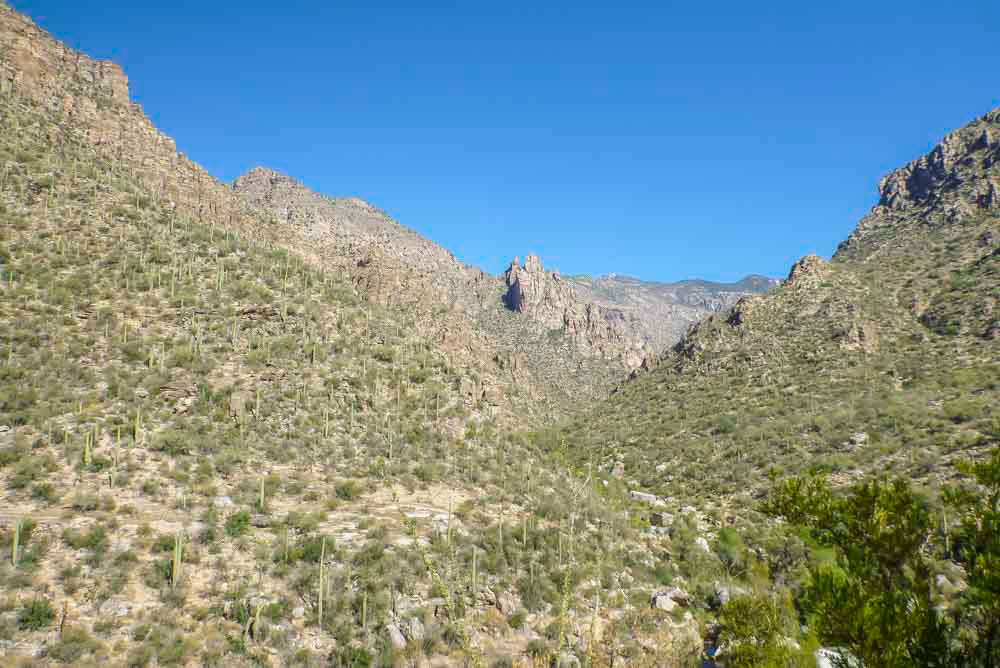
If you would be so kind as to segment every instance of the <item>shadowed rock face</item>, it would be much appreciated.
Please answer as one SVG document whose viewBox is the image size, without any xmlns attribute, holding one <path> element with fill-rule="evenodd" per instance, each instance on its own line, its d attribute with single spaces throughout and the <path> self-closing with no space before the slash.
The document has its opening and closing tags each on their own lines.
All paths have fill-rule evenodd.
<svg viewBox="0 0 1000 668">
<path fill-rule="evenodd" d="M 893 237 L 897 228 L 902 229 L 918 224 L 939 226 L 964 218 L 970 218 L 1000 211 L 1000 110 L 993 110 L 962 128 L 947 135 L 931 152 L 883 177 L 878 186 L 880 198 L 869 214 L 861 220 L 854 232 L 838 247 L 837 256 L 855 258 L 870 257 L 884 241 Z"/>
<path fill-rule="evenodd" d="M 736 283 L 720 283 L 698 280 L 691 280 L 672 283 L 651 282 L 614 274 L 595 278 L 584 276 L 574 276 L 567 279 L 579 299 L 618 311 L 629 321 L 636 336 L 649 348 L 658 354 L 676 343 L 691 325 L 712 314 L 725 310 L 746 296 L 766 293 L 781 283 L 777 280 L 761 276 L 750 276 Z"/>
</svg>

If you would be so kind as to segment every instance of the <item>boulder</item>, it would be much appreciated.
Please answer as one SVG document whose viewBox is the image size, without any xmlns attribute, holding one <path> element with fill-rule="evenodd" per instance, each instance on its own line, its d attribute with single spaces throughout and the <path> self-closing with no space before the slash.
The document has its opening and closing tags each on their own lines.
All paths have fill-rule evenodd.
<svg viewBox="0 0 1000 668">
<path fill-rule="evenodd" d="M 850 653 L 842 649 L 820 648 L 814 654 L 817 668 L 840 668 L 845 665 L 851 668 L 857 668 L 861 665 Z"/>
<path fill-rule="evenodd" d="M 677 603 L 665 592 L 655 593 L 651 598 L 651 604 L 652 608 L 662 610 L 669 612 L 673 611 L 677 607 Z"/>
<path fill-rule="evenodd" d="M 735 596 L 744 596 L 749 593 L 746 589 L 734 586 L 721 586 L 717 585 L 715 591 L 715 596 L 719 606 L 724 605 Z"/>
<path fill-rule="evenodd" d="M 574 655 L 568 652 L 561 652 L 556 663 L 557 668 L 580 668 L 581 664 L 580 660 Z"/>
<path fill-rule="evenodd" d="M 650 516 L 650 524 L 655 527 L 669 528 L 672 524 L 675 517 L 671 513 L 663 512 L 653 512 Z"/>
<path fill-rule="evenodd" d="M 395 650 L 400 651 L 404 650 L 407 644 L 404 636 L 398 625 L 390 622 L 385 625 L 386 630 L 390 644 Z"/>
<path fill-rule="evenodd" d="M 500 592 L 496 597 L 496 608 L 505 616 L 510 616 L 514 614 L 519 607 L 519 602 L 516 596 L 508 592 Z"/>
<path fill-rule="evenodd" d="M 411 641 L 418 642 L 422 641 L 425 635 L 425 628 L 421 620 L 415 617 L 412 617 L 404 622 L 403 627 L 406 635 Z"/>
<path fill-rule="evenodd" d="M 653 504 L 657 501 L 657 497 L 654 495 L 649 493 L 633 490 L 629 491 L 629 495 L 632 500 L 644 503 Z"/>
</svg>

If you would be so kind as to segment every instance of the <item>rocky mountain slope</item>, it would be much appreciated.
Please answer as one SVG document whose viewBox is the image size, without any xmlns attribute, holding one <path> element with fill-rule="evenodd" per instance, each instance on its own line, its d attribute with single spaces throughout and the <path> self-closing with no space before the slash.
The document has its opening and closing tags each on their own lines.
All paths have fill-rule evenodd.
<svg viewBox="0 0 1000 668">
<path fill-rule="evenodd" d="M 628 383 L 589 418 L 570 424 L 561 437 L 579 444 L 581 457 L 598 457 L 607 472 L 619 462 L 635 483 L 683 505 L 694 499 L 724 515 L 741 515 L 768 486 L 768 472 L 799 472 L 814 466 L 829 471 L 843 483 L 869 473 L 890 472 L 911 477 L 932 490 L 956 472 L 948 464 L 956 458 L 978 456 L 1000 439 L 994 408 L 1000 404 L 1000 209 L 997 196 L 1000 177 L 1000 111 L 993 111 L 946 137 L 931 153 L 886 176 L 879 185 L 880 200 L 829 262 L 812 255 L 795 264 L 784 284 L 767 295 L 744 297 L 736 305 L 697 324 L 651 371 Z"/>
<path fill-rule="evenodd" d="M 612 274 L 595 278 L 587 276 L 568 276 L 568 281 L 580 300 L 607 308 L 620 310 L 634 322 L 632 329 L 652 350 L 661 353 L 676 343 L 691 325 L 710 315 L 732 307 L 741 297 L 768 292 L 778 286 L 781 281 L 761 276 L 749 276 L 735 283 L 719 283 L 695 279 L 671 283 L 645 281 L 631 277 Z"/>
<path fill-rule="evenodd" d="M 604 363 L 502 307 L 503 283 L 489 278 L 496 306 L 472 313 L 421 300 L 418 268 L 394 258 L 417 241 L 360 202 L 332 202 L 332 211 L 375 241 L 349 254 L 324 222 L 248 201 L 183 157 L 131 101 L 122 70 L 71 51 L 15 11 L 0 5 L 0 316 L 7 325 L 0 347 L 0 649 L 4 665 L 480 665 L 555 661 L 665 665 L 700 653 L 699 623 L 690 613 L 633 606 L 657 592 L 670 554 L 631 523 L 623 489 L 580 478 L 504 425 L 531 424 L 558 409 L 557 395 L 531 393 L 578 377 L 562 391 L 567 403 L 581 403 Z M 541 336 L 560 357 L 544 368 L 516 347 Z M 511 332 L 507 349 L 490 347 L 490 331 Z"/>
<path fill-rule="evenodd" d="M 586 366 L 596 387 L 603 388 L 622 366 L 630 371 L 674 343 L 692 322 L 734 303 L 742 296 L 768 290 L 777 282 L 761 277 L 750 277 L 736 284 L 717 284 L 701 281 L 662 284 L 617 277 L 592 280 L 580 276 L 567 279 L 545 269 L 537 256 L 528 255 L 523 264 L 516 258 L 501 277 L 493 277 L 456 259 L 452 253 L 400 224 L 373 206 L 356 198 L 333 198 L 316 193 L 287 175 L 257 167 L 235 181 L 233 189 L 245 204 L 321 249 L 324 262 L 352 276 L 360 290 L 387 305 L 401 301 L 433 311 L 445 309 L 455 318 L 453 328 L 466 331 L 525 377 L 537 368 L 573 370 L 551 379 L 533 378 L 534 396 L 558 395 L 561 387 L 578 394 L 580 369 Z M 504 307 L 523 318 L 507 318 L 500 312 Z"/>
<path fill-rule="evenodd" d="M 345 276 L 368 299 L 391 308 L 404 307 L 414 313 L 419 335 L 443 342 L 460 355 L 453 360 L 457 365 L 475 363 L 479 380 L 473 391 L 523 427 L 542 418 L 579 408 L 581 396 L 595 399 L 607 393 L 625 369 L 637 366 L 648 353 L 639 341 L 607 327 L 587 326 L 576 316 L 589 310 L 572 295 L 560 308 L 567 314 L 557 322 L 547 322 L 536 313 L 507 308 L 504 296 L 512 289 L 501 279 L 458 261 L 452 253 L 393 220 L 378 209 L 355 198 L 331 198 L 315 192 L 288 176 L 258 167 L 239 178 L 232 187 L 244 206 L 307 244 L 322 257 L 323 266 Z"/>
</svg>

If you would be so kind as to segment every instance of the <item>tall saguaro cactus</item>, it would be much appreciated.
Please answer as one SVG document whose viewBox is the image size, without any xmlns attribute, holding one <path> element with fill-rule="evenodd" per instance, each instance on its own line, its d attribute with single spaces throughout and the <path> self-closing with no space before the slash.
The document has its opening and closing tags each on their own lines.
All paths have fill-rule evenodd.
<svg viewBox="0 0 1000 668">
<path fill-rule="evenodd" d="M 324 571 L 325 553 L 326 537 L 324 536 L 322 540 L 319 567 L 318 598 L 318 626 L 322 629 L 323 615 L 324 587 Z"/>
<path fill-rule="evenodd" d="M 18 561 L 18 557 L 20 538 L 22 532 L 23 520 L 19 519 L 15 524 L 12 544 L 11 561 L 12 565 L 16 566 Z"/>
<path fill-rule="evenodd" d="M 179 530 L 175 537 L 175 541 L 172 565 L 171 574 L 171 586 L 176 587 L 180 579 L 182 566 L 183 554 L 183 533 Z"/>
</svg>

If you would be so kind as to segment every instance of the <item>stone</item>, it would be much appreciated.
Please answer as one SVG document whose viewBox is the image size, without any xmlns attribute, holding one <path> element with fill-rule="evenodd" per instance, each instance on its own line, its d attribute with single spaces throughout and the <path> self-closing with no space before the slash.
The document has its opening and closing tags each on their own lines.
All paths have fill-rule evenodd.
<svg viewBox="0 0 1000 668">
<path fill-rule="evenodd" d="M 652 608 L 662 610 L 669 612 L 673 611 L 677 607 L 677 603 L 665 592 L 661 592 L 653 595 L 651 599 L 651 604 Z"/>
<path fill-rule="evenodd" d="M 828 272 L 828 267 L 826 261 L 814 254 L 803 257 L 792 266 L 785 283 L 786 286 L 793 286 L 814 285 L 820 281 Z"/>
<path fill-rule="evenodd" d="M 619 479 L 623 478 L 625 474 L 625 470 L 624 463 L 620 461 L 616 461 L 614 465 L 612 472 L 612 476 Z"/>
<path fill-rule="evenodd" d="M 707 553 L 711 553 L 711 549 L 707 540 L 707 539 L 702 536 L 698 536 L 694 541 L 695 544 Z"/>
<path fill-rule="evenodd" d="M 528 316 L 545 329 L 561 333 L 579 349 L 587 354 L 618 359 L 630 370 L 639 366 L 645 358 L 653 356 L 638 332 L 640 326 L 638 318 L 629 310 L 584 300 L 578 295 L 573 282 L 563 278 L 559 273 L 546 271 L 537 255 L 527 255 L 522 266 L 519 258 L 514 259 L 502 277 L 506 290 L 502 301 L 509 310 Z"/>
<path fill-rule="evenodd" d="M 425 635 L 425 627 L 421 620 L 416 617 L 408 618 L 404 623 L 404 628 L 405 634 L 411 641 L 416 642 L 422 641 Z"/>
<path fill-rule="evenodd" d="M 674 518 L 673 514 L 666 512 L 654 512 L 650 514 L 650 523 L 653 527 L 668 528 L 673 524 Z"/>
<path fill-rule="evenodd" d="M 388 622 L 385 625 L 386 630 L 390 644 L 395 650 L 400 651 L 405 650 L 407 642 L 402 632 L 397 624 Z"/>
<path fill-rule="evenodd" d="M 629 495 L 632 500 L 644 503 L 653 504 L 657 501 L 657 497 L 653 494 L 634 490 L 629 491 Z"/>
<path fill-rule="evenodd" d="M 850 653 L 842 649 L 820 648 L 815 653 L 816 668 L 841 668 L 846 664 L 850 668 L 859 668 L 860 664 Z"/>
<path fill-rule="evenodd" d="M 303 619 L 305 616 L 305 608 L 302 606 L 298 606 L 292 609 L 292 617 L 295 619 Z"/>
<path fill-rule="evenodd" d="M 226 496 L 219 496 L 214 499 L 213 503 L 216 508 L 230 508 L 235 506 L 235 504 L 230 497 Z"/>
<path fill-rule="evenodd" d="M 684 590 L 677 587 L 672 587 L 666 591 L 666 595 L 672 600 L 681 605 L 686 606 L 690 604 L 690 595 Z"/>
<path fill-rule="evenodd" d="M 503 591 L 496 595 L 496 608 L 505 616 L 510 616 L 514 614 L 520 606 L 518 598 L 510 592 Z"/>
<path fill-rule="evenodd" d="M 557 668 L 581 668 L 581 661 L 574 655 L 568 652 L 561 652 L 556 663 Z"/>
<path fill-rule="evenodd" d="M 746 589 L 734 586 L 720 586 L 716 585 L 715 596 L 720 606 L 725 606 L 734 596 L 743 596 L 749 593 Z"/>
<path fill-rule="evenodd" d="M 100 614 L 104 616 L 119 617 L 124 617 L 128 616 L 132 613 L 133 607 L 131 602 L 121 597 L 115 596 L 106 600 L 100 607 Z"/>
</svg>

